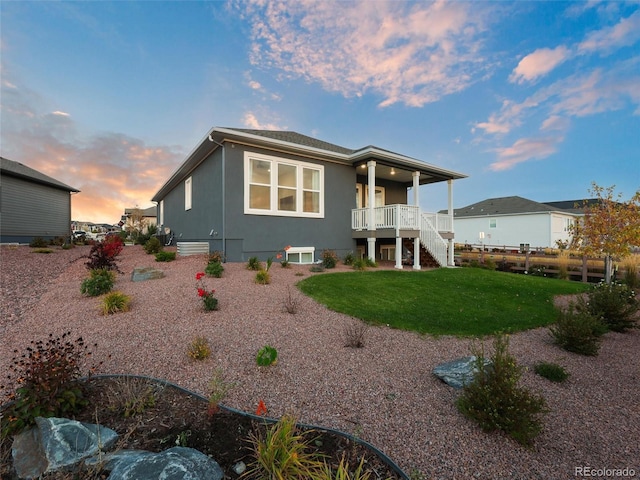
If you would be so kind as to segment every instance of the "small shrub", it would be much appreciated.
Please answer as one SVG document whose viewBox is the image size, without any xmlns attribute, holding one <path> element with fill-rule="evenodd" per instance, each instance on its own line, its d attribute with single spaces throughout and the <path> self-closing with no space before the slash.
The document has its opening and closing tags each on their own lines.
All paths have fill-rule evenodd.
<svg viewBox="0 0 640 480">
<path fill-rule="evenodd" d="M 353 269 L 356 270 L 362 271 L 366 270 L 367 266 L 367 262 L 363 259 L 355 259 L 352 263 Z"/>
<path fill-rule="evenodd" d="M 43 238 L 38 236 L 39 237 L 34 237 L 29 244 L 30 247 L 35 248 L 44 248 L 48 246 L 48 242 Z"/>
<path fill-rule="evenodd" d="M 176 258 L 176 252 L 161 251 L 155 254 L 155 258 L 156 262 L 170 262 L 175 260 Z"/>
<path fill-rule="evenodd" d="M 534 367 L 534 372 L 539 375 L 551 381 L 561 383 L 567 379 L 569 375 L 563 367 L 557 364 L 553 363 L 543 362 L 539 362 Z"/>
<path fill-rule="evenodd" d="M 269 428 L 262 437 L 250 432 L 250 439 L 252 454 L 255 460 L 251 462 L 246 474 L 252 478 L 284 479 L 321 478 L 321 473 L 324 468 L 324 462 L 321 461 L 322 457 L 311 449 L 312 439 L 298 429 L 295 417 L 285 415 L 278 422 Z"/>
<path fill-rule="evenodd" d="M 366 267 L 375 268 L 379 267 L 378 266 L 377 262 L 374 260 L 373 260 L 367 256 L 363 259 L 365 263 Z"/>
<path fill-rule="evenodd" d="M 618 332 L 624 332 L 629 329 L 636 327 L 636 321 L 634 316 L 638 309 L 638 303 L 634 291 L 626 285 L 615 283 L 608 284 L 601 282 L 593 287 L 588 293 L 588 300 L 586 304 L 586 308 L 589 313 L 594 316 L 602 319 L 610 330 Z"/>
<path fill-rule="evenodd" d="M 70 340 L 71 332 L 67 332 L 55 338 L 51 333 L 47 341 L 32 341 L 24 354 L 18 356 L 18 350 L 14 350 L 15 355 L 9 369 L 11 373 L 6 378 L 15 384 L 15 392 L 10 395 L 10 400 L 14 400 L 5 411 L 0 434 L 4 437 L 16 434 L 35 423 L 35 418 L 71 415 L 81 410 L 88 403 L 85 397 L 85 385 L 81 380 L 83 359 L 92 354 L 81 336 L 75 340 Z M 96 367 L 89 367 L 87 375 L 92 374 Z"/>
<path fill-rule="evenodd" d="M 90 271 L 90 277 L 84 280 L 81 285 L 81 294 L 88 296 L 98 296 L 110 292 L 113 287 L 115 280 L 115 275 L 112 271 L 104 269 L 95 269 Z"/>
<path fill-rule="evenodd" d="M 209 416 L 212 416 L 219 411 L 219 404 L 226 396 L 229 391 L 236 386 L 236 383 L 226 381 L 221 368 L 218 368 L 214 370 L 208 386 L 208 412 Z"/>
<path fill-rule="evenodd" d="M 335 470 L 332 470 L 330 466 L 325 463 L 321 478 L 329 480 L 369 480 L 373 473 L 372 471 L 365 469 L 365 457 L 363 456 L 355 469 L 353 469 L 345 458 L 344 452 L 338 466 Z"/>
<path fill-rule="evenodd" d="M 100 269 L 114 270 L 118 271 L 116 262 L 116 258 L 121 252 L 124 244 L 121 238 L 117 235 L 108 235 L 103 241 L 97 242 L 92 245 L 90 252 L 88 256 L 89 260 L 85 264 L 89 270 Z"/>
<path fill-rule="evenodd" d="M 352 266 L 354 262 L 356 259 L 353 253 L 354 252 L 350 252 L 346 254 L 343 259 L 343 262 L 345 265 Z"/>
<path fill-rule="evenodd" d="M 546 277 L 547 275 L 545 271 L 547 267 L 544 265 L 533 265 L 528 269 L 528 274 L 534 276 Z"/>
<path fill-rule="evenodd" d="M 271 280 L 269 272 L 266 270 L 259 270 L 256 274 L 255 279 L 255 283 L 265 285 L 270 284 Z"/>
<path fill-rule="evenodd" d="M 369 327 L 369 325 L 361 321 L 354 320 L 350 323 L 345 324 L 343 332 L 344 332 L 345 344 L 346 347 L 356 348 L 360 348 L 364 347 L 364 339 Z"/>
<path fill-rule="evenodd" d="M 263 269 L 261 262 L 259 261 L 257 257 L 253 256 L 248 259 L 247 265 L 247 269 L 255 271 L 258 271 Z"/>
<path fill-rule="evenodd" d="M 159 385 L 152 385 L 146 379 L 126 376 L 121 378 L 117 378 L 108 390 L 106 391 L 107 403 L 110 410 L 120 413 L 123 417 L 128 418 L 143 414 L 146 410 L 155 406 L 159 395 L 163 387 Z"/>
<path fill-rule="evenodd" d="M 256 356 L 256 362 L 258 366 L 269 366 L 277 363 L 278 354 L 276 348 L 272 347 L 268 345 L 263 346 L 258 352 Z"/>
<path fill-rule="evenodd" d="M 205 272 L 198 272 L 196 275 L 196 280 L 199 282 L 197 288 L 197 292 L 198 296 L 202 299 L 205 311 L 212 311 L 218 309 L 218 299 L 214 295 L 215 289 L 208 290 L 204 288 L 204 285 L 201 279 L 206 275 Z"/>
<path fill-rule="evenodd" d="M 325 267 L 321 264 L 313 264 L 309 269 L 310 272 L 315 273 L 320 273 L 325 271 Z"/>
<path fill-rule="evenodd" d="M 296 314 L 298 309 L 298 300 L 293 296 L 289 287 L 287 289 L 287 295 L 283 302 L 284 310 L 290 314 Z"/>
<path fill-rule="evenodd" d="M 117 291 L 106 294 L 102 301 L 101 310 L 104 315 L 105 315 L 128 311 L 130 307 L 131 299 L 127 294 Z"/>
<path fill-rule="evenodd" d="M 33 253 L 48 254 L 53 253 L 53 250 L 49 248 L 37 248 L 33 250 Z"/>
<path fill-rule="evenodd" d="M 206 338 L 201 336 L 197 336 L 191 343 L 187 352 L 187 355 L 191 358 L 195 360 L 203 360 L 209 358 L 211 354 L 211 349 L 208 342 Z"/>
<path fill-rule="evenodd" d="M 508 337 L 498 335 L 494 342 L 494 352 L 491 358 L 491 367 L 485 367 L 484 349 L 474 352 L 476 359 L 476 371 L 473 381 L 465 386 L 457 402 L 458 409 L 466 416 L 476 421 L 484 431 L 502 430 L 522 445 L 530 445 L 542 428 L 541 416 L 548 412 L 544 398 L 534 394 L 526 388 L 518 385 L 522 372 L 522 367 L 517 365 L 514 357 L 508 353 Z"/>
<path fill-rule="evenodd" d="M 224 267 L 223 266 L 220 262 L 216 261 L 209 261 L 205 269 L 205 272 L 208 276 L 217 278 L 221 278 L 224 271 Z"/>
<path fill-rule="evenodd" d="M 148 254 L 156 254 L 162 251 L 163 247 L 160 241 L 157 237 L 153 236 L 146 241 L 143 246 L 144 251 Z"/>
<path fill-rule="evenodd" d="M 570 304 L 567 310 L 563 310 L 559 311 L 556 323 L 549 328 L 550 333 L 556 344 L 565 350 L 575 353 L 589 356 L 593 356 L 597 355 L 600 347 L 601 340 L 601 336 L 606 332 L 607 328 L 600 319 L 592 315 L 583 308 L 578 307 L 577 304 Z"/>
<path fill-rule="evenodd" d="M 325 249 L 322 254 L 322 266 L 328 269 L 335 268 L 338 261 L 338 257 L 336 253 L 332 250 Z"/>
<path fill-rule="evenodd" d="M 282 260 L 280 263 L 282 268 L 289 268 L 290 266 L 290 262 L 287 260 Z"/>
</svg>

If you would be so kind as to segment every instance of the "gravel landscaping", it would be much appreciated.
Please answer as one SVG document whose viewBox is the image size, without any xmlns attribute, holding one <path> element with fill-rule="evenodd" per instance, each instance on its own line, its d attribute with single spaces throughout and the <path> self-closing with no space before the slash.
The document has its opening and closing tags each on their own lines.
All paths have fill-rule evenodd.
<svg viewBox="0 0 640 480">
<path fill-rule="evenodd" d="M 90 344 L 97 343 L 95 359 L 104 361 L 100 373 L 133 373 L 165 379 L 205 395 L 213 370 L 221 366 L 228 380 L 238 383 L 223 402 L 232 407 L 253 412 L 260 398 L 267 405 L 269 416 L 278 417 L 288 412 L 297 415 L 302 422 L 340 429 L 373 443 L 415 479 L 575 479 L 576 467 L 587 467 L 607 474 L 597 478 L 620 478 L 597 470 L 629 468 L 640 474 L 640 331 L 606 334 L 598 357 L 591 358 L 565 352 L 551 343 L 547 328 L 511 335 L 510 351 L 527 370 L 522 382 L 545 397 L 551 411 L 532 449 L 526 449 L 502 434 L 485 434 L 456 410 L 455 400 L 460 393 L 440 381 L 431 372 L 436 365 L 469 354 L 472 340 L 449 337 L 435 338 L 383 327 L 369 327 L 362 349 L 345 348 L 344 328 L 355 320 L 322 307 L 295 289 L 295 283 L 311 274 L 307 265 L 285 269 L 274 263 L 269 286 L 254 284 L 255 273 L 238 263 L 226 263 L 223 278 L 203 278 L 206 288 L 215 288 L 220 310 L 206 313 L 196 292 L 196 274 L 206 267 L 206 256 L 180 257 L 171 263 L 157 263 L 139 247 L 124 247 L 115 288 L 133 297 L 130 312 L 104 316 L 98 312 L 99 299 L 81 296 L 80 283 L 88 274 L 84 263 L 90 247 L 79 247 L 47 254 L 32 253 L 30 247 L 1 246 L 0 372 L 7 371 L 16 349 L 21 353 L 31 341 L 70 331 Z M 571 377 L 559 385 L 533 374 L 533 365 L 543 360 L 563 365 Z M 186 349 L 196 336 L 206 336 L 214 352 L 210 358 L 200 362 L 189 359 Z M 129 277 L 135 267 L 155 267 L 164 270 L 165 278 L 133 283 Z M 268 343 L 278 349 L 278 364 L 259 368 L 255 362 L 256 351 Z M 288 314 L 283 304 L 290 293 L 297 302 L 297 314 Z M 8 392 L 0 391 L 0 402 Z"/>
</svg>

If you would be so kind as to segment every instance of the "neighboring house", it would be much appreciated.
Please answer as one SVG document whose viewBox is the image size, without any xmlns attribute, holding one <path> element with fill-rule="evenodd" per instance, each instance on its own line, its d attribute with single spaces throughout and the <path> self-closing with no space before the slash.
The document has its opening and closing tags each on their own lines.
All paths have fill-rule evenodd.
<svg viewBox="0 0 640 480">
<path fill-rule="evenodd" d="M 128 225 L 131 222 L 127 221 L 129 220 L 132 214 L 138 214 L 143 221 L 145 226 L 156 225 L 157 223 L 157 206 L 152 206 L 145 209 L 137 208 L 125 208 L 124 214 L 121 218 L 121 221 Z"/>
<path fill-rule="evenodd" d="M 583 200 L 540 203 L 517 196 L 506 197 L 489 199 L 461 208 L 454 210 L 454 225 L 457 242 L 468 244 L 500 245 L 514 247 L 527 244 L 531 248 L 556 248 L 559 242 L 570 242 L 572 238 L 571 228 L 585 213 L 580 206 L 584 204 Z M 587 200 L 591 203 L 595 200 Z"/>
<path fill-rule="evenodd" d="M 176 242 L 207 242 L 210 251 L 222 251 L 228 261 L 245 261 L 253 255 L 263 260 L 281 253 L 292 263 L 310 263 L 320 260 L 323 250 L 330 249 L 341 257 L 350 252 L 376 259 L 393 259 L 400 269 L 404 255 L 396 252 L 411 252 L 414 268 L 420 268 L 420 255 L 412 255 L 416 241 L 427 249 L 440 265 L 453 264 L 452 215 L 420 212 L 418 201 L 418 186 L 439 182 L 449 182 L 449 207 L 451 214 L 453 180 L 465 178 L 463 174 L 446 170 L 403 155 L 371 146 L 353 150 L 293 132 L 221 128 L 216 127 L 209 132 L 155 195 L 152 200 L 158 204 L 158 223 L 162 231 L 169 231 Z M 284 254 L 284 246 L 292 246 Z M 413 190 L 408 199 L 408 188 Z"/>
<path fill-rule="evenodd" d="M 71 194 L 80 191 L 20 163 L 0 157 L 0 243 L 29 243 L 36 237 L 41 237 L 48 240 L 58 237 L 70 238 L 71 232 Z"/>
</svg>

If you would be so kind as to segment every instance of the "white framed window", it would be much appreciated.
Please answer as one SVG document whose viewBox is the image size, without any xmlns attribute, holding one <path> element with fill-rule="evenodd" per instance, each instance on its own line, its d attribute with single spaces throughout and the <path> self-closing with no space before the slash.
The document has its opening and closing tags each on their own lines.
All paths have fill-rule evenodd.
<svg viewBox="0 0 640 480">
<path fill-rule="evenodd" d="M 245 152 L 244 161 L 244 214 L 309 217 L 324 218 L 324 166 L 249 152 Z"/>
<path fill-rule="evenodd" d="M 185 210 L 190 210 L 192 207 L 192 177 L 190 177 L 185 180 L 184 188 L 185 186 Z"/>
<path fill-rule="evenodd" d="M 161 200 L 159 204 L 159 225 L 164 225 L 164 200 Z"/>
<path fill-rule="evenodd" d="M 291 247 L 286 250 L 286 260 L 291 263 L 302 264 L 309 264 L 314 263 L 314 259 L 315 247 Z"/>
<path fill-rule="evenodd" d="M 380 248 L 381 260 L 386 260 L 395 261 L 396 257 L 396 250 L 395 246 L 387 245 L 382 245 Z"/>
</svg>

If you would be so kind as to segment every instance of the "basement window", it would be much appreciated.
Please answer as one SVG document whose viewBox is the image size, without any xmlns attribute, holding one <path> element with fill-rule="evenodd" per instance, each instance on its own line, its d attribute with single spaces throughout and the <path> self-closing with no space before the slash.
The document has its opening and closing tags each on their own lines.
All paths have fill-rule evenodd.
<svg viewBox="0 0 640 480">
<path fill-rule="evenodd" d="M 286 252 L 286 260 L 291 263 L 300 264 L 310 264 L 314 263 L 314 259 L 315 247 L 290 247 Z"/>
</svg>

